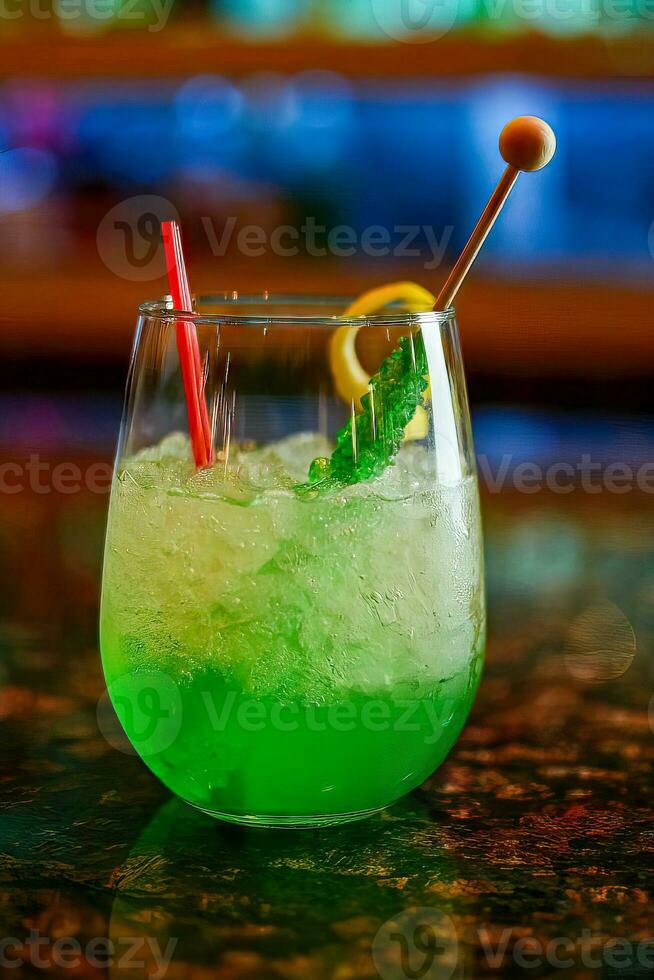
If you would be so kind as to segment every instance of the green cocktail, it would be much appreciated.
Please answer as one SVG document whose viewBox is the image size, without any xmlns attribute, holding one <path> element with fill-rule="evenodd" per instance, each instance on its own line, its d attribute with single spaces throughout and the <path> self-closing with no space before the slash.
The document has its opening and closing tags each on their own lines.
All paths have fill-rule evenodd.
<svg viewBox="0 0 654 980">
<path fill-rule="evenodd" d="M 177 794 L 198 807 L 233 820 L 286 824 L 340 821 L 379 809 L 422 782 L 442 760 L 457 737 L 470 708 L 480 674 L 483 637 L 480 537 L 476 481 L 470 476 L 453 485 L 434 489 L 427 449 L 417 445 L 402 448 L 396 464 L 376 480 L 308 500 L 294 490 L 315 457 L 328 454 L 329 446 L 320 436 L 299 435 L 261 449 L 232 450 L 229 465 L 194 473 L 185 437 L 173 436 L 121 463 L 113 489 L 106 549 L 101 635 L 104 666 L 110 693 L 129 738 L 154 773 Z"/>
<path fill-rule="evenodd" d="M 111 700 L 133 746 L 155 774 L 178 796 L 216 816 L 252 825 L 297 826 L 344 822 L 380 809 L 421 783 L 444 760 L 468 714 L 480 676 L 484 637 L 483 566 L 476 476 L 456 327 L 451 313 L 342 314 L 344 304 L 286 299 L 207 299 L 183 327 L 187 371 L 193 372 L 193 331 L 198 330 L 198 352 L 207 357 L 206 422 L 211 427 L 212 463 L 197 470 L 198 445 L 182 434 L 190 392 L 180 376 L 179 316 L 160 303 L 142 307 L 111 500 L 106 544 L 101 621 L 102 656 Z M 380 366 L 359 401 L 351 389 L 353 347 L 344 330 L 354 330 L 371 361 Z M 205 424 L 196 414 L 195 439 L 203 438 Z"/>
</svg>

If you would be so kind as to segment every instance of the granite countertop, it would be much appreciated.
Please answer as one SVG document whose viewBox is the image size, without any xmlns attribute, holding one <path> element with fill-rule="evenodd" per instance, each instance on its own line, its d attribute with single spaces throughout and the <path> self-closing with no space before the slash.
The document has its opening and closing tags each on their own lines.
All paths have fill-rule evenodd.
<svg viewBox="0 0 654 980">
<path fill-rule="evenodd" d="M 371 978 L 524 976 L 645 977 L 654 975 L 654 921 L 650 891 L 654 848 L 652 789 L 653 732 L 654 514 L 649 496 L 502 496 L 485 499 L 490 630 L 486 671 L 471 719 L 447 762 L 424 787 L 378 817 L 350 826 L 312 831 L 252 831 L 221 825 L 171 798 L 136 757 L 114 749 L 98 731 L 97 707 L 103 688 L 95 635 L 98 572 L 106 498 L 88 493 L 55 496 L 26 493 L 0 499 L 0 568 L 2 575 L 0 734 L 2 777 L 0 840 L 0 973 L 40 976 L 45 965 L 56 975 L 191 978 Z"/>
</svg>

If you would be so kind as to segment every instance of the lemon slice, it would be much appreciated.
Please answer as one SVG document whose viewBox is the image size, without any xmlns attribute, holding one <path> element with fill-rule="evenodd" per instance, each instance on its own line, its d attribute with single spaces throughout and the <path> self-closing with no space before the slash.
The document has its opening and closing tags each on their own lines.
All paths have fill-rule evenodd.
<svg viewBox="0 0 654 980">
<path fill-rule="evenodd" d="M 356 410 L 361 410 L 361 398 L 369 389 L 370 377 L 361 364 L 356 352 L 356 337 L 360 327 L 356 325 L 339 327 L 331 338 L 329 355 L 331 371 L 337 393 L 346 403 L 353 404 Z M 428 290 L 412 282 L 406 281 L 389 284 L 370 290 L 356 299 L 345 312 L 345 316 L 352 317 L 367 316 L 380 312 L 391 303 L 402 303 L 408 312 L 426 312 L 433 308 L 436 299 Z M 405 438 L 411 440 L 423 439 L 428 431 L 428 414 L 420 405 L 412 419 L 405 429 Z M 425 397 L 429 395 L 428 388 Z"/>
</svg>

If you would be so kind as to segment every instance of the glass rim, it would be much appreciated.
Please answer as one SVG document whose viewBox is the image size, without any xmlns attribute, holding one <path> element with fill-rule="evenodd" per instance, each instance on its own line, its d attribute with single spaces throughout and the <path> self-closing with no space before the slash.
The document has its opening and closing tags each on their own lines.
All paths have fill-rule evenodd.
<svg viewBox="0 0 654 980">
<path fill-rule="evenodd" d="M 404 304 L 400 302 L 388 306 L 389 313 L 354 316 L 339 314 L 323 315 L 319 312 L 299 315 L 289 312 L 274 312 L 275 308 L 293 306 L 346 308 L 356 298 L 351 296 L 315 295 L 296 293 L 265 293 L 256 294 L 227 291 L 223 293 L 200 294 L 193 299 L 201 305 L 234 305 L 235 311 L 240 307 L 265 306 L 270 303 L 271 312 L 258 314 L 231 312 L 212 313 L 181 311 L 174 309 L 171 296 L 165 296 L 157 300 L 146 301 L 139 305 L 140 316 L 163 321 L 189 321 L 197 325 L 268 326 L 282 324 L 311 327 L 320 326 L 332 328 L 345 325 L 360 326 L 406 326 L 429 323 L 441 326 L 455 321 L 455 310 L 451 305 L 446 311 L 400 312 Z M 394 306 L 398 306 L 398 312 L 392 312 Z"/>
</svg>

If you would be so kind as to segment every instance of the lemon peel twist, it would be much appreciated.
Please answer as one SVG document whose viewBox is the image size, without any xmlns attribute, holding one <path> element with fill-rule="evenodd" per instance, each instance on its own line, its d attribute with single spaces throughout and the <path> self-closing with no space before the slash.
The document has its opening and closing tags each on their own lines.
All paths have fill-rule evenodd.
<svg viewBox="0 0 654 980">
<path fill-rule="evenodd" d="M 378 372 L 372 377 L 365 372 L 356 355 L 355 342 L 359 325 L 346 325 L 335 331 L 330 347 L 330 364 L 339 395 L 351 403 L 351 417 L 337 434 L 336 447 L 331 457 L 314 459 L 309 470 L 309 482 L 295 487 L 299 493 L 333 489 L 378 476 L 389 466 L 405 438 L 423 438 L 428 432 L 428 416 L 422 404 L 428 393 L 428 366 L 422 331 L 400 338 L 396 348 L 383 361 Z M 401 302 L 411 312 L 420 312 L 433 307 L 433 296 L 426 290 L 412 283 L 403 282 L 388 285 L 365 294 L 348 308 L 346 315 L 351 317 L 366 316 L 385 307 L 392 302 Z"/>
<path fill-rule="evenodd" d="M 356 411 L 362 411 L 361 399 L 369 390 L 371 378 L 360 363 L 356 350 L 356 339 L 360 325 L 344 325 L 335 331 L 331 339 L 329 353 L 330 368 L 337 393 L 347 404 L 353 404 Z M 425 312 L 433 309 L 435 298 L 426 288 L 409 281 L 400 281 L 369 290 L 356 299 L 345 311 L 345 316 L 353 318 L 373 315 L 393 303 L 403 304 L 407 312 Z M 419 440 L 425 437 L 428 431 L 428 414 L 422 406 L 418 406 L 413 417 L 405 427 L 404 436 L 406 440 Z M 430 395 L 427 389 L 424 396 Z"/>
</svg>

